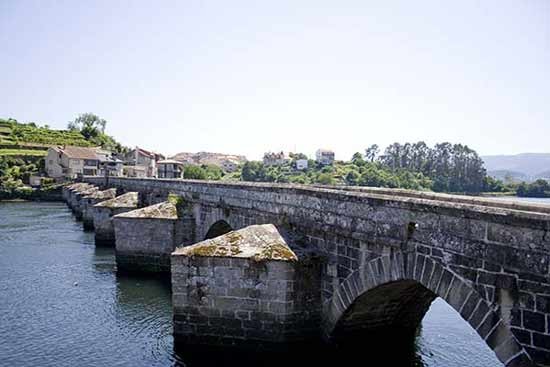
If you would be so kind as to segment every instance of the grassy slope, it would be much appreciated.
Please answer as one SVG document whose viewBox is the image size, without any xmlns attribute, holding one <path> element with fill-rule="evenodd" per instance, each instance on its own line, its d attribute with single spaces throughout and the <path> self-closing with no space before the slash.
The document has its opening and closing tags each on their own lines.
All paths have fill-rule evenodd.
<svg viewBox="0 0 550 367">
<path fill-rule="evenodd" d="M 26 156 L 41 157 L 48 155 L 46 150 L 40 150 L 32 149 L 34 150 L 26 149 L 0 149 L 0 156 L 18 156 L 22 157 Z"/>
<path fill-rule="evenodd" d="M 9 121 L 0 119 L 0 156 L 39 157 L 46 155 L 48 147 L 54 145 L 64 145 L 87 146 L 92 145 L 78 132 L 63 130 L 54 130 L 42 127 L 37 127 L 27 124 L 21 124 L 13 121 Z"/>
</svg>

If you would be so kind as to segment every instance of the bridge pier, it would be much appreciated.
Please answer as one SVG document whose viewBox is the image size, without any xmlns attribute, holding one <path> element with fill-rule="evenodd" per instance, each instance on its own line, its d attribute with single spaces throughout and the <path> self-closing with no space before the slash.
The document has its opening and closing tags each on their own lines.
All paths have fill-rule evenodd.
<svg viewBox="0 0 550 367">
<path fill-rule="evenodd" d="M 83 225 L 84 229 L 88 230 L 92 230 L 94 228 L 93 223 L 93 212 L 92 208 L 94 205 L 106 200 L 112 199 L 116 197 L 116 189 L 106 189 L 108 190 L 98 191 L 93 193 L 82 198 L 81 204 L 82 210 L 82 215 Z"/>
<path fill-rule="evenodd" d="M 94 186 L 88 183 L 82 182 L 81 183 L 77 183 L 66 186 L 62 189 L 62 195 L 69 208 L 72 210 L 73 208 L 73 204 L 74 200 L 73 197 L 77 192 L 82 191 L 83 191 Z"/>
<path fill-rule="evenodd" d="M 174 335 L 178 342 L 216 346 L 231 346 L 247 348 L 260 346 L 270 348 L 276 345 L 304 340 L 315 340 L 319 339 L 320 301 L 320 267 L 318 262 L 304 254 L 299 258 L 288 246 L 292 239 L 272 225 L 255 225 L 189 246 L 178 248 L 172 255 L 172 272 L 174 323 Z"/>
<path fill-rule="evenodd" d="M 327 340 L 343 343 L 349 335 L 385 328 L 415 329 L 434 296 L 442 297 L 471 326 L 505 366 L 550 366 L 550 207 L 546 206 L 404 190 L 364 188 L 329 188 L 260 183 L 234 183 L 118 178 L 109 178 L 109 184 L 123 191 L 138 192 L 148 198 L 166 198 L 170 192 L 181 196 L 189 206 L 187 222 L 188 244 L 198 242 L 197 247 L 178 248 L 172 255 L 172 278 L 175 331 L 177 338 L 199 343 L 246 344 L 285 343 L 301 336 L 287 334 L 290 324 L 297 333 L 326 336 Z M 293 240 L 285 243 L 299 259 L 295 262 L 272 259 L 256 262 L 245 256 L 210 256 L 208 241 L 230 241 L 232 234 L 269 222 L 294 234 Z M 317 277 L 307 277 L 307 268 L 303 248 L 322 259 Z M 270 294 L 269 285 L 278 282 L 295 282 L 281 294 Z M 301 300 L 316 299 L 307 309 L 311 314 L 304 316 Z M 84 178 L 90 184 L 103 185 L 102 178 Z M 293 314 L 302 315 L 300 320 L 291 319 Z M 266 324 L 275 329 L 268 334 Z"/>
<path fill-rule="evenodd" d="M 169 201 L 115 215 L 113 219 L 116 246 L 116 256 L 117 266 L 119 270 L 130 272 L 165 273 L 170 273 L 170 254 L 175 250 L 176 246 L 185 242 L 184 224 L 179 215 L 177 205 Z"/>
<path fill-rule="evenodd" d="M 95 231 L 95 239 L 96 245 L 114 246 L 115 242 L 115 235 L 112 217 L 119 214 L 134 210 L 138 208 L 138 192 L 128 192 L 124 194 L 97 204 L 91 207 L 91 214 L 93 217 L 93 224 Z"/>
<path fill-rule="evenodd" d="M 78 190 L 74 192 L 71 197 L 71 206 L 77 220 L 82 220 L 85 200 L 84 197 L 91 195 L 99 191 L 99 188 L 95 186 L 92 186 L 82 190 Z"/>
</svg>

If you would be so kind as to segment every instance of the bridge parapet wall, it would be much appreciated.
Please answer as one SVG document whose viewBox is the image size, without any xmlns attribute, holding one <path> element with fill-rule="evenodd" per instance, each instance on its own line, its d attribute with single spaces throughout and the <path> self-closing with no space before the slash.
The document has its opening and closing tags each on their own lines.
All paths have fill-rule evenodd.
<svg viewBox="0 0 550 367">
<path fill-rule="evenodd" d="M 443 269 L 475 291 L 513 332 L 514 337 L 539 365 L 550 365 L 550 218 L 548 206 L 517 204 L 467 197 L 388 190 L 311 187 L 307 186 L 257 183 L 228 183 L 182 180 L 110 178 L 109 185 L 127 191 L 137 191 L 155 198 L 174 193 L 180 195 L 190 204 L 189 215 L 195 222 L 195 242 L 201 241 L 214 223 L 223 219 L 235 230 L 254 224 L 272 223 L 278 226 L 288 227 L 301 236 L 296 244 L 316 251 L 323 259 L 321 297 L 326 312 L 335 294 L 348 278 L 364 271 L 371 260 L 384 256 L 402 256 L 405 268 L 410 257 L 421 256 L 430 260 L 423 261 L 420 271 L 432 274 Z M 101 185 L 103 178 L 84 178 L 90 184 Z"/>
</svg>

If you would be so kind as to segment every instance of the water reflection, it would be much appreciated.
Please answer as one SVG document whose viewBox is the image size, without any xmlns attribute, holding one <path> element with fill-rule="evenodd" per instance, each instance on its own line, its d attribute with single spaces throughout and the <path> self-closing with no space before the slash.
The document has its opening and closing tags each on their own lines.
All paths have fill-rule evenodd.
<svg viewBox="0 0 550 367">
<path fill-rule="evenodd" d="M 479 337 L 460 316 L 441 300 L 436 300 L 423 321 L 423 328 L 416 337 L 401 331 L 393 331 L 383 335 L 358 335 L 351 340 L 342 341 L 336 346 L 314 344 L 289 346 L 277 352 L 214 351 L 194 346 L 174 345 L 172 333 L 172 316 L 170 286 L 165 279 L 117 275 L 114 248 L 94 247 L 93 234 L 82 232 L 81 223 L 72 220 L 70 211 L 63 204 L 47 203 L 0 203 L 0 366 L 148 366 L 184 366 L 188 367 L 231 366 L 331 366 L 361 362 L 364 366 L 404 366 L 427 367 L 500 366 L 494 355 Z"/>
</svg>

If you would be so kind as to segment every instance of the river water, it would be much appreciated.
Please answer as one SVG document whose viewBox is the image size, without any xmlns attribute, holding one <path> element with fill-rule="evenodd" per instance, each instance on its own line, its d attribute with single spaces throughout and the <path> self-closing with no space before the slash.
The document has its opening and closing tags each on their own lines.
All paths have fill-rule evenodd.
<svg viewBox="0 0 550 367">
<path fill-rule="evenodd" d="M 124 276 L 117 276 L 113 249 L 95 247 L 92 233 L 83 231 L 81 223 L 76 221 L 63 203 L 19 203 L 0 203 L 0 366 L 209 366 L 245 365 L 240 355 L 217 355 L 210 353 L 199 353 L 192 348 L 173 349 L 170 285 L 165 280 Z M 404 354 L 398 345 L 391 345 L 380 350 L 365 342 L 356 352 L 362 357 L 365 366 L 380 366 L 378 361 L 381 357 L 393 366 L 444 367 L 480 366 L 489 367 L 501 365 L 492 352 L 469 326 L 442 299 L 436 299 L 426 315 L 410 355 L 400 359 L 398 364 L 391 362 L 395 357 Z M 341 361 L 322 348 L 303 350 L 311 363 L 314 359 L 316 365 L 334 365 L 334 360 Z M 263 356 L 259 354 L 250 358 L 255 366 L 268 364 Z M 289 354 L 283 364 L 292 365 L 299 359 Z"/>
</svg>

